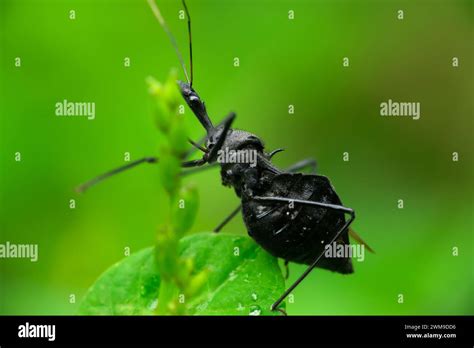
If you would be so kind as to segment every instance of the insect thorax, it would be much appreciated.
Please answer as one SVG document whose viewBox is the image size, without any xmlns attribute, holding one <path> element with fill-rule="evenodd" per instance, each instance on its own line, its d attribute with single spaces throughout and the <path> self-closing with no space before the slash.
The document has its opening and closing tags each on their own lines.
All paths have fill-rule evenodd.
<svg viewBox="0 0 474 348">
<path fill-rule="evenodd" d="M 230 130 L 223 146 L 219 153 L 217 160 L 221 166 L 221 176 L 223 185 L 233 187 L 240 198 L 243 189 L 251 189 L 256 187 L 260 181 L 261 169 L 258 164 L 258 158 L 265 155 L 263 151 L 264 146 L 261 140 L 253 134 L 242 130 Z"/>
</svg>

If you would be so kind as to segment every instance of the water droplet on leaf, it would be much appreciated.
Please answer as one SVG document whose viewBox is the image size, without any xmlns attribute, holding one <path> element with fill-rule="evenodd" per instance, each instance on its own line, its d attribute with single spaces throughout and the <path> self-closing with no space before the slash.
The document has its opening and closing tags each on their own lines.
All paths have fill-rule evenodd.
<svg viewBox="0 0 474 348">
<path fill-rule="evenodd" d="M 249 316 L 259 316 L 261 313 L 262 312 L 260 307 L 258 305 L 254 305 L 250 307 L 250 311 Z"/>
<path fill-rule="evenodd" d="M 154 299 L 150 304 L 148 308 L 151 310 L 155 310 L 157 307 L 158 303 L 158 299 Z"/>
<path fill-rule="evenodd" d="M 229 281 L 232 281 L 236 279 L 237 277 L 237 273 L 236 275 L 235 271 L 232 271 L 229 275 Z"/>
</svg>

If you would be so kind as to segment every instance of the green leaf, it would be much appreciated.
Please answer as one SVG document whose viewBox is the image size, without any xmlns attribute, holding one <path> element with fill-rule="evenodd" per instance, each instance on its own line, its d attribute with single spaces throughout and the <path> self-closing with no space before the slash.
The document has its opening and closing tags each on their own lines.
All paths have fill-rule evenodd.
<svg viewBox="0 0 474 348">
<path fill-rule="evenodd" d="M 99 278 L 91 287 L 86 294 L 79 310 L 81 314 L 92 315 L 132 315 L 151 314 L 156 306 L 156 300 L 160 282 L 160 277 L 157 271 L 154 255 L 151 248 L 147 248 L 129 256 L 111 267 L 104 273 Z"/>
<path fill-rule="evenodd" d="M 283 293 L 285 284 L 276 258 L 270 255 L 248 237 L 224 234 L 200 233 L 182 239 L 179 246 L 181 256 L 193 259 L 194 274 L 202 274 L 202 271 L 207 270 L 208 276 L 205 284 L 198 293 L 186 301 L 187 313 L 199 315 L 277 315 L 281 313 L 269 311 L 271 304 Z M 88 291 L 80 307 L 80 314 L 93 315 L 118 315 L 153 314 L 158 295 L 160 279 L 155 263 L 155 248 L 147 248 L 124 259 L 105 272 Z"/>
</svg>

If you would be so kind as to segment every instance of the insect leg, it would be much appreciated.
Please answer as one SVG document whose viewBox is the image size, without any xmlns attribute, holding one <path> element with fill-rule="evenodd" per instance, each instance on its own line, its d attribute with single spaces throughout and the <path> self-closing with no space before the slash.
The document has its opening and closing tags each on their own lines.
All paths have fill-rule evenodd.
<svg viewBox="0 0 474 348">
<path fill-rule="evenodd" d="M 231 126 L 236 116 L 235 112 L 231 112 L 226 119 L 220 134 L 212 148 L 210 148 L 211 145 L 209 144 L 209 151 L 206 155 L 207 157 L 207 161 L 211 163 L 215 161 L 218 156 L 218 153 L 223 145 L 227 136 Z M 216 128 L 214 128 L 213 132 L 216 132 Z"/>
<path fill-rule="evenodd" d="M 316 173 L 317 161 L 311 158 L 307 158 L 296 163 L 285 169 L 287 170 L 285 171 L 293 173 L 303 169 L 310 166 L 312 174 Z M 217 233 L 229 222 L 238 214 L 241 209 L 241 205 L 240 205 L 234 209 L 213 231 Z M 205 166 L 207 167 L 198 168 L 185 172 L 181 175 L 187 175 L 188 172 L 192 173 L 196 171 L 200 171 L 202 169 L 208 168 L 211 166 Z M 278 149 L 272 152 L 278 153 L 283 149 Z"/>
<path fill-rule="evenodd" d="M 208 162 L 204 159 L 195 159 L 197 160 L 192 160 L 183 162 L 182 161 L 181 166 L 186 168 L 202 166 L 203 165 Z"/>
<path fill-rule="evenodd" d="M 218 140 L 214 148 L 205 154 L 205 159 L 204 157 L 200 159 L 187 161 L 182 162 L 182 167 L 188 168 L 201 166 L 205 164 L 210 160 L 217 156 L 217 151 L 219 150 L 223 143 L 232 123 L 236 116 L 235 113 L 230 113 L 223 121 L 224 127 L 222 132 L 222 136 Z M 88 189 L 88 188 L 109 177 L 134 167 L 139 164 L 148 162 L 149 163 L 156 163 L 159 159 L 155 157 L 146 157 L 121 167 L 115 169 L 99 176 L 79 186 L 77 189 L 78 192 L 83 192 Z M 193 149 L 195 150 L 199 148 L 197 143 L 193 143 Z M 189 151 L 182 157 L 187 158 L 190 153 L 193 153 Z"/>
<path fill-rule="evenodd" d="M 285 277 L 284 277 L 286 281 L 289 277 L 289 261 L 287 260 L 285 260 L 284 265 L 286 273 L 285 271 Z"/>
<path fill-rule="evenodd" d="M 257 196 L 252 198 L 256 200 L 266 201 L 270 201 L 292 203 L 302 204 L 321 207 L 334 210 L 341 211 L 350 215 L 350 217 L 329 243 L 330 245 L 337 240 L 343 231 L 344 231 L 348 228 L 355 218 L 355 213 L 353 209 L 339 205 L 332 204 L 305 200 L 294 199 L 282 197 L 259 197 Z M 276 310 L 278 307 L 285 299 L 306 277 L 316 266 L 319 261 L 324 254 L 324 251 L 318 255 L 318 256 L 315 260 L 295 282 L 289 287 L 271 307 L 271 310 Z"/>
<path fill-rule="evenodd" d="M 81 193 L 85 191 L 90 187 L 96 184 L 109 177 L 129 169 L 143 163 L 156 163 L 159 159 L 156 157 L 147 157 L 134 161 L 128 164 L 114 169 L 96 177 L 91 180 L 84 183 L 80 185 L 76 188 L 76 191 Z"/>
<path fill-rule="evenodd" d="M 232 114 L 229 114 L 221 121 L 219 123 L 216 127 L 222 126 L 223 125 L 227 123 L 233 116 Z M 194 154 L 198 149 L 194 146 L 191 148 L 186 152 L 184 157 L 187 158 Z M 207 135 L 205 136 L 198 140 L 200 141 L 195 142 L 196 144 L 201 146 L 205 143 L 207 139 Z"/>
<path fill-rule="evenodd" d="M 202 166 L 184 170 L 179 174 L 182 176 L 186 176 L 210 169 L 215 168 L 219 166 L 219 163 L 215 162 L 204 166 Z"/>
<path fill-rule="evenodd" d="M 315 159 L 311 158 L 307 158 L 295 163 L 286 169 L 287 172 L 294 173 L 299 171 L 308 167 L 311 169 L 310 173 L 314 174 L 316 173 L 317 163 Z"/>
<path fill-rule="evenodd" d="M 82 193 L 86 191 L 87 189 L 108 178 L 115 175 L 132 168 L 140 164 L 145 163 L 158 163 L 158 157 L 144 157 L 144 158 L 134 161 L 128 164 L 114 169 L 98 176 L 78 186 L 76 189 L 77 192 Z M 195 167 L 200 166 L 206 163 L 203 159 L 199 159 L 185 162 L 181 162 L 183 167 Z"/>
<path fill-rule="evenodd" d="M 241 205 L 240 204 L 216 227 L 213 231 L 217 233 L 218 232 L 229 222 L 239 213 L 241 209 Z"/>
</svg>

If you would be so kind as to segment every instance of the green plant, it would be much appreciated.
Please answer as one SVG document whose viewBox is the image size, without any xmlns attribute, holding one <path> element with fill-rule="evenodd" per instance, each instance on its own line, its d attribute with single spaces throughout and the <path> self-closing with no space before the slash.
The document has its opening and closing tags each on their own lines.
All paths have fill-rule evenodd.
<svg viewBox="0 0 474 348">
<path fill-rule="evenodd" d="M 157 127 L 162 134 L 160 147 L 159 179 L 169 197 L 168 218 L 159 225 L 155 246 L 136 253 L 119 262 L 106 271 L 90 288 L 81 304 L 80 314 L 115 314 L 119 315 L 142 314 L 178 315 L 183 314 L 214 315 L 250 315 L 271 314 L 270 305 L 284 291 L 284 282 L 277 260 L 262 249 L 251 239 L 243 236 L 209 233 L 201 233 L 185 236 L 190 229 L 197 214 L 198 206 L 198 193 L 194 186 L 182 184 L 180 175 L 181 169 L 180 163 L 187 148 L 187 135 L 182 117 L 178 112 L 181 99 L 176 83 L 176 76 L 173 71 L 164 85 L 150 78 L 148 82 L 155 105 L 155 119 Z"/>
</svg>

